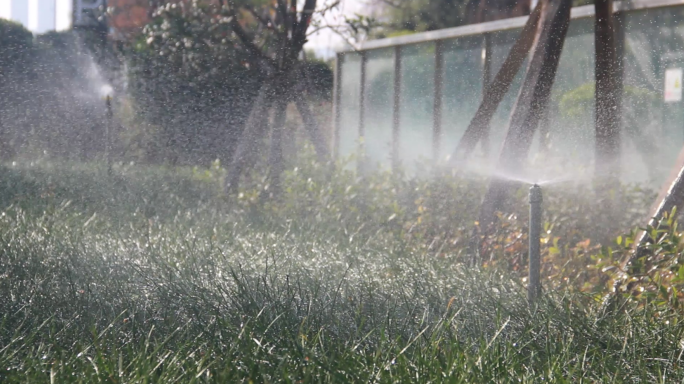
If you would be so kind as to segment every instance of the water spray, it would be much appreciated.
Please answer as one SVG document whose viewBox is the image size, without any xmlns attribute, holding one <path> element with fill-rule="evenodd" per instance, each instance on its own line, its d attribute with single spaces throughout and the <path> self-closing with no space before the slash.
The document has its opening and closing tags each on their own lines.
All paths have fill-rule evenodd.
<svg viewBox="0 0 684 384">
<path fill-rule="evenodd" d="M 528 286 L 528 300 L 533 303 L 541 293 L 540 272 L 540 238 L 541 230 L 542 210 L 541 206 L 543 199 L 541 187 L 535 183 L 529 190 L 530 217 L 529 218 L 529 251 Z"/>
</svg>

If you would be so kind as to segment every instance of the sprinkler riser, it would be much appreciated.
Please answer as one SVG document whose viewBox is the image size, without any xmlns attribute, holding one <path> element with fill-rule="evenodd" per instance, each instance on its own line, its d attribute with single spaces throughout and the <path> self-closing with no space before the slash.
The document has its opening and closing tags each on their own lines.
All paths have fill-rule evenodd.
<svg viewBox="0 0 684 384">
<path fill-rule="evenodd" d="M 540 243 L 542 212 L 542 206 L 543 198 L 540 186 L 535 184 L 530 188 L 529 193 L 530 214 L 529 219 L 529 245 L 528 250 L 529 254 L 528 261 L 528 299 L 531 303 L 538 297 L 541 292 L 540 271 Z"/>
</svg>

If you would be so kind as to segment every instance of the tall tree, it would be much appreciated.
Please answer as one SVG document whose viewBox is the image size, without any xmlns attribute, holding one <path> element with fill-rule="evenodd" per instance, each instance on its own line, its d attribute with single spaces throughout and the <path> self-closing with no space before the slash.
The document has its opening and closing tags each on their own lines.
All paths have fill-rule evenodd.
<svg viewBox="0 0 684 384">
<path fill-rule="evenodd" d="M 19 112 L 20 106 L 25 111 L 30 102 L 30 96 L 25 90 L 25 86 L 30 77 L 30 65 L 35 54 L 32 34 L 18 23 L 0 19 L 0 158 L 6 159 L 12 156 L 12 147 L 8 130 L 10 121 L 20 120 L 25 113 Z"/>
<path fill-rule="evenodd" d="M 149 145 L 144 145 L 148 159 L 191 164 L 206 164 L 218 158 L 225 164 L 230 162 L 236 143 L 235 137 L 242 131 L 251 105 L 264 76 L 251 61 L 251 55 L 239 46 L 238 38 L 232 36 L 232 29 L 225 16 L 220 13 L 217 7 L 207 3 L 193 2 L 173 7 L 160 7 L 150 14 L 150 21 L 142 30 L 141 34 L 127 45 L 126 54 L 128 69 L 128 92 L 133 98 L 137 114 L 147 122 L 158 127 Z"/>
</svg>

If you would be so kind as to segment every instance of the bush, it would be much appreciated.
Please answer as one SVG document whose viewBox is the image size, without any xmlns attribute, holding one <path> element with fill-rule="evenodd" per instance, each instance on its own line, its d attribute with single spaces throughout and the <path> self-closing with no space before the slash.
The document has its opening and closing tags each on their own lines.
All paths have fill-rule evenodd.
<svg viewBox="0 0 684 384">
<path fill-rule="evenodd" d="M 21 25 L 11 21 L 0 19 L 0 156 L 5 159 L 12 158 L 14 141 L 10 132 L 13 120 L 25 117 L 16 110 L 18 105 L 25 105 L 30 101 L 29 92 L 26 92 L 25 87 L 30 78 L 31 73 L 27 64 L 31 62 L 34 54 L 33 35 Z"/>
<path fill-rule="evenodd" d="M 129 67 L 129 85 L 137 117 L 147 123 L 161 128 L 155 138 L 159 143 L 161 158 L 155 158 L 155 153 L 147 153 L 150 160 L 186 164 L 207 164 L 218 158 L 226 161 L 231 158 L 232 150 L 243 128 L 254 98 L 264 77 L 251 62 L 253 58 L 249 53 L 237 47 L 233 33 L 226 18 L 213 11 L 213 7 L 197 2 L 189 2 L 174 6 L 161 6 L 154 13 L 152 21 L 144 27 L 143 32 L 125 49 Z"/>
</svg>

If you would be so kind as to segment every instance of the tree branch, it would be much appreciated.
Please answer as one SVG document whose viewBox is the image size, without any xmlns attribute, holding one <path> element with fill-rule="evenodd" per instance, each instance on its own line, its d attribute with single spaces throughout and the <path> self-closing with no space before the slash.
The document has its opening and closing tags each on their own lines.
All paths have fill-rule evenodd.
<svg viewBox="0 0 684 384">
<path fill-rule="evenodd" d="M 275 24 L 272 20 L 264 18 L 262 15 L 260 15 L 254 7 L 250 5 L 245 5 L 244 8 L 251 13 L 254 18 L 258 21 L 266 28 L 276 33 L 276 34 L 280 34 L 280 32 L 275 28 Z"/>
<path fill-rule="evenodd" d="M 335 0 L 324 8 L 318 11 L 319 14 L 323 15 L 329 11 L 335 8 L 340 5 L 341 0 Z"/>
<path fill-rule="evenodd" d="M 307 37 L 312 35 L 319 31 L 326 29 L 330 28 L 329 27 L 328 25 L 322 25 L 307 31 L 306 35 Z"/>
<path fill-rule="evenodd" d="M 327 25 L 323 26 L 328 28 L 334 33 L 340 37 L 351 47 L 354 52 L 359 53 L 360 51 L 360 45 L 356 41 L 352 41 L 352 38 L 351 38 L 347 35 L 339 30 L 341 28 L 339 25 L 335 25 L 325 24 Z"/>
</svg>

